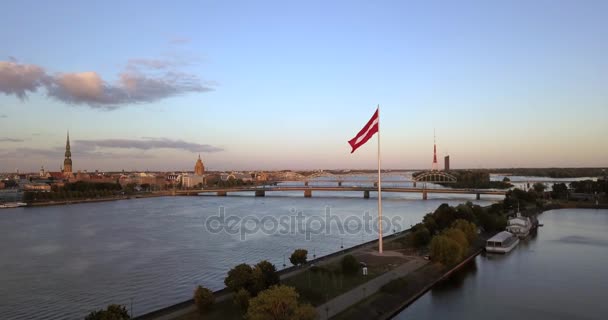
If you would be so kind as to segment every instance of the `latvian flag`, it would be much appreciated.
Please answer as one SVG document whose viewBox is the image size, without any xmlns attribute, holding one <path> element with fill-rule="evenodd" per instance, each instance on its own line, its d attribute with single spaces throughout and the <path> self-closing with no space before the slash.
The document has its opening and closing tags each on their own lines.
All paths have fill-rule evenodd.
<svg viewBox="0 0 608 320">
<path fill-rule="evenodd" d="M 379 131 L 379 109 L 377 109 L 373 116 L 358 134 L 352 139 L 348 142 L 352 148 L 351 153 L 355 152 L 358 148 L 367 142 L 373 135 Z"/>
</svg>

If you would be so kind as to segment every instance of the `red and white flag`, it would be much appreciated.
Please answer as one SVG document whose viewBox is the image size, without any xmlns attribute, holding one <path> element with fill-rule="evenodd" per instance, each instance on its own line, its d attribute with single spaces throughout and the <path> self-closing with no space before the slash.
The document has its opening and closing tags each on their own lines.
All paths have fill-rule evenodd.
<svg viewBox="0 0 608 320">
<path fill-rule="evenodd" d="M 348 142 L 352 148 L 351 153 L 355 152 L 358 148 L 367 142 L 373 135 L 379 131 L 379 109 L 377 109 L 373 116 L 358 134 L 352 139 Z"/>
</svg>

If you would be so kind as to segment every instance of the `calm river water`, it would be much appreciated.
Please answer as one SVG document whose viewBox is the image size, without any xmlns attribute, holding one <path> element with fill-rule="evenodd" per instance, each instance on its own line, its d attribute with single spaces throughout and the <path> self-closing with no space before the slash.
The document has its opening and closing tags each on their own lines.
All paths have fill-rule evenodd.
<svg viewBox="0 0 608 320">
<path fill-rule="evenodd" d="M 396 319 L 534 319 L 538 320 L 569 319 L 605 319 L 608 315 L 608 304 L 606 300 L 608 293 L 608 210 L 593 210 L 566 209 L 546 212 L 541 215 L 539 220 L 545 225 L 539 229 L 536 236 L 522 243 L 510 253 L 504 256 L 490 255 L 478 256 L 474 262 L 447 281 L 433 289 L 401 313 Z"/>
<path fill-rule="evenodd" d="M 239 236 L 225 233 L 214 234 L 205 229 L 205 218 L 218 214 L 219 207 L 224 207 L 227 215 L 244 216 L 248 215 L 277 217 L 293 215 L 292 210 L 302 211 L 304 216 L 323 216 L 327 207 L 331 209 L 332 214 L 343 219 L 349 216 L 361 218 L 367 210 L 374 217 L 377 213 L 377 201 L 363 198 L 361 193 L 326 193 L 322 199 L 317 192 L 308 200 L 299 192 L 257 198 L 252 196 L 206 197 L 168 197 L 50 207 L 6 209 L 0 210 L 0 319 L 81 319 L 90 311 L 114 303 L 125 304 L 129 309 L 132 301 L 134 314 L 138 315 L 191 298 L 193 289 L 198 283 L 213 289 L 222 289 L 224 276 L 230 268 L 239 263 L 255 263 L 265 258 L 281 268 L 286 254 L 290 254 L 295 248 L 305 248 L 319 257 L 339 250 L 342 241 L 345 248 L 374 239 L 376 234 L 357 232 L 341 236 L 333 226 L 330 234 L 313 235 L 310 241 L 305 240 L 304 234 L 254 234 L 241 241 Z M 384 195 L 384 215 L 390 218 L 400 217 L 402 225 L 394 228 L 398 231 L 420 221 L 425 213 L 432 211 L 442 203 L 456 204 L 469 200 L 485 205 L 501 198 L 484 196 L 482 201 L 474 201 L 474 195 L 466 196 L 430 195 L 429 201 L 422 201 L 420 194 L 388 194 Z"/>
</svg>

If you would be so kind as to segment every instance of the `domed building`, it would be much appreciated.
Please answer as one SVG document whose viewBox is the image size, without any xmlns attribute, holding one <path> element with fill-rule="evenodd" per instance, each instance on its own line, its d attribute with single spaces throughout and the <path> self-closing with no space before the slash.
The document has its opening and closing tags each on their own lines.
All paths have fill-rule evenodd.
<svg viewBox="0 0 608 320">
<path fill-rule="evenodd" d="M 198 159 L 196 162 L 194 169 L 194 174 L 198 176 L 203 176 L 205 169 L 199 153 Z"/>
</svg>

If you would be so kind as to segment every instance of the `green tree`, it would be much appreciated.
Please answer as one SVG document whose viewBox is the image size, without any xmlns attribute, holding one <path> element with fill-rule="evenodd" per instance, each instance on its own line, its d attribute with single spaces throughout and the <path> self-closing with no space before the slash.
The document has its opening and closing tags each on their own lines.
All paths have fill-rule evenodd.
<svg viewBox="0 0 608 320">
<path fill-rule="evenodd" d="M 461 260 L 463 256 L 463 248 L 455 241 L 448 237 L 444 235 L 438 235 L 432 238 L 430 247 L 431 249 L 431 256 L 433 260 L 441 263 L 447 266 L 455 264 Z"/>
<path fill-rule="evenodd" d="M 456 214 L 458 219 L 463 219 L 469 221 L 474 221 L 475 217 L 472 207 L 474 205 L 470 202 L 465 203 L 467 204 L 461 204 L 456 207 Z"/>
<path fill-rule="evenodd" d="M 94 311 L 88 314 L 85 318 L 85 320 L 127 320 L 131 318 L 125 306 L 113 304 L 108 306 L 105 310 L 100 310 Z"/>
<path fill-rule="evenodd" d="M 212 291 L 206 288 L 201 286 L 197 286 L 194 293 L 194 301 L 198 311 L 201 315 L 206 312 L 211 308 L 215 301 L 215 297 Z"/>
<path fill-rule="evenodd" d="M 289 259 L 291 263 L 295 266 L 304 265 L 307 261 L 307 257 L 308 251 L 304 249 L 296 249 L 292 254 Z"/>
<path fill-rule="evenodd" d="M 465 250 L 469 248 L 469 241 L 468 243 L 467 237 L 464 232 L 459 229 L 451 228 L 445 230 L 442 234 L 453 240 L 457 242 L 462 249 Z"/>
<path fill-rule="evenodd" d="M 537 193 L 543 193 L 546 188 L 546 187 L 543 183 L 537 182 L 538 183 L 534 183 L 533 188 Z"/>
<path fill-rule="evenodd" d="M 274 286 L 262 292 L 256 297 L 250 300 L 246 318 L 249 320 L 264 320 L 268 319 L 279 320 L 310 320 L 318 318 L 316 311 L 312 306 L 305 304 L 300 304 L 298 301 L 299 296 L 295 289 L 291 287 L 281 285 L 279 286 Z"/>
<path fill-rule="evenodd" d="M 254 291 L 254 285 L 253 270 L 250 265 L 246 264 L 239 264 L 229 271 L 227 276 L 224 281 L 225 285 L 234 292 L 238 292 L 240 289 L 244 289 L 250 292 Z"/>
<path fill-rule="evenodd" d="M 278 274 L 275 266 L 271 263 L 265 260 L 263 260 L 254 266 L 253 271 L 253 276 L 255 283 L 255 292 L 251 293 L 255 295 L 260 291 L 264 290 L 274 285 L 279 284 L 280 278 Z"/>
<path fill-rule="evenodd" d="M 568 193 L 568 188 L 566 184 L 564 183 L 557 183 L 552 185 L 552 197 L 556 199 L 566 198 Z"/>
<path fill-rule="evenodd" d="M 431 239 L 431 234 L 428 228 L 427 228 L 423 225 L 418 227 L 417 227 L 415 231 L 412 233 L 411 237 L 412 241 L 412 245 L 418 248 L 428 245 Z"/>
<path fill-rule="evenodd" d="M 352 255 L 350 254 L 345 256 L 341 259 L 341 268 L 343 273 L 346 274 L 351 275 L 355 274 L 359 271 L 360 267 L 358 260 Z"/>
<path fill-rule="evenodd" d="M 465 235 L 468 242 L 470 244 L 474 243 L 477 239 L 478 235 L 477 234 L 477 227 L 475 224 L 465 220 L 461 219 L 457 220 L 453 223 L 452 228 L 458 229 L 462 231 Z"/>
</svg>

